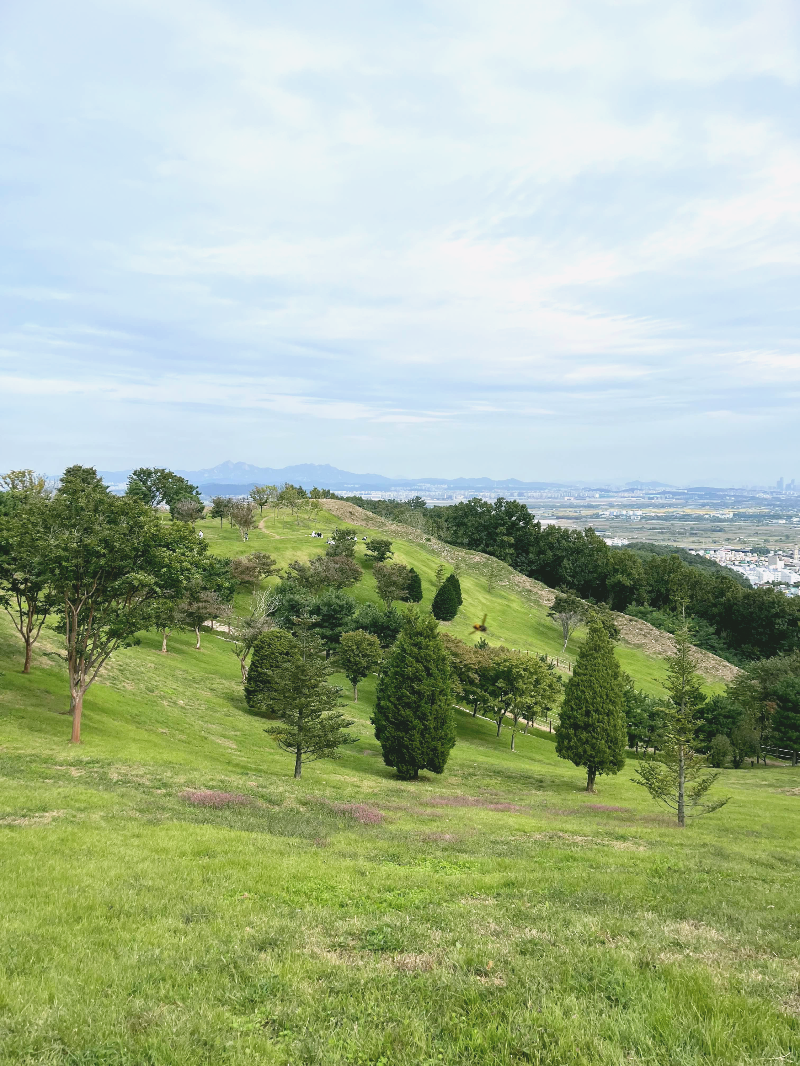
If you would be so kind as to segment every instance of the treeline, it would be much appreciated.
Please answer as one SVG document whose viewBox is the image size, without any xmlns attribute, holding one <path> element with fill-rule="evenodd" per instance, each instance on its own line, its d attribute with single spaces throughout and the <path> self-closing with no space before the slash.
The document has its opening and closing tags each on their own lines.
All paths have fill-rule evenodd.
<svg viewBox="0 0 800 1066">
<path fill-rule="evenodd" d="M 685 615 L 689 620 L 695 643 L 739 663 L 790 653 L 800 647 L 800 598 L 789 599 L 773 587 L 752 588 L 725 568 L 710 569 L 681 558 L 678 550 L 665 554 L 651 548 L 611 548 L 592 530 L 570 530 L 551 525 L 543 527 L 522 503 L 500 499 L 492 503 L 477 499 L 429 509 L 422 514 L 426 531 L 451 544 L 494 556 L 526 575 L 556 589 L 569 590 L 590 603 L 604 603 L 614 610 L 638 615 L 674 631 Z M 364 501 L 373 510 L 377 501 Z"/>
</svg>

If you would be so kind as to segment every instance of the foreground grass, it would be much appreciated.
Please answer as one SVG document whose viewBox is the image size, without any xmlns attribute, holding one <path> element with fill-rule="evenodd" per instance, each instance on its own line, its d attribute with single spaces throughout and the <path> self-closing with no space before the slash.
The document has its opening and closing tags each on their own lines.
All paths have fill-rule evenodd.
<svg viewBox="0 0 800 1066">
<path fill-rule="evenodd" d="M 631 781 L 633 763 L 592 797 L 581 792 L 582 772 L 556 758 L 547 734 L 518 737 L 516 754 L 490 723 L 458 714 L 459 740 L 444 776 L 400 783 L 383 764 L 368 721 L 375 682 L 364 682 L 357 706 L 346 700 L 360 740 L 337 762 L 314 762 L 293 782 L 291 758 L 279 752 L 243 705 L 236 661 L 224 639 L 208 633 L 198 654 L 187 635 L 174 636 L 167 657 L 151 635 L 119 657 L 86 697 L 83 745 L 69 748 L 66 680 L 60 658 L 44 645 L 29 678 L 19 674 L 20 654 L 9 628 L 0 630 L 0 1062 L 73 1066 L 221 1064 L 563 1064 L 795 1062 L 800 1056 L 797 887 L 800 771 L 784 767 L 724 773 L 728 807 L 680 832 Z M 218 809 L 195 806 L 182 796 L 185 789 L 218 789 L 248 800 Z"/>
</svg>

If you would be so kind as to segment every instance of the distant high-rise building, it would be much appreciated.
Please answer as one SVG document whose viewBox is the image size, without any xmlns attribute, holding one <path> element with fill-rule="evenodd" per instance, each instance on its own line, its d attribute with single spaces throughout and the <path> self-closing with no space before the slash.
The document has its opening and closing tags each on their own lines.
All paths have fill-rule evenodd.
<svg viewBox="0 0 800 1066">
<path fill-rule="evenodd" d="M 784 487 L 784 478 L 780 477 L 777 482 L 776 487 L 778 491 L 783 491 Z"/>
</svg>

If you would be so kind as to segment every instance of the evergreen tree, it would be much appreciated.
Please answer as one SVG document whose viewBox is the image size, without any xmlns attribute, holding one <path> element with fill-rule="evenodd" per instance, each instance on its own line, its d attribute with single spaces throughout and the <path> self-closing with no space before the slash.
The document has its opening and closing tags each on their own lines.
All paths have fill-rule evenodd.
<svg viewBox="0 0 800 1066">
<path fill-rule="evenodd" d="M 255 641 L 244 687 L 245 699 L 251 712 L 265 716 L 276 716 L 281 709 L 280 696 L 280 676 L 298 656 L 298 648 L 296 642 L 288 631 L 281 629 L 273 629 L 263 634 Z"/>
<path fill-rule="evenodd" d="M 458 607 L 462 606 L 463 600 L 460 582 L 456 574 L 454 572 L 448 576 L 444 584 L 449 584 L 452 589 L 456 603 Z"/>
<path fill-rule="evenodd" d="M 353 687 L 353 701 L 358 702 L 358 683 L 376 669 L 381 659 L 381 646 L 377 637 L 362 630 L 351 632 L 343 633 L 340 639 L 337 659 L 343 671 Z"/>
<path fill-rule="evenodd" d="M 785 677 L 774 689 L 776 708 L 771 721 L 771 733 L 778 746 L 787 746 L 792 751 L 792 766 L 797 765 L 800 746 L 800 676 Z"/>
<path fill-rule="evenodd" d="M 322 644 L 310 629 L 310 623 L 306 620 L 298 626 L 297 638 L 289 638 L 295 646 L 294 653 L 289 656 L 285 666 L 274 673 L 274 690 L 280 722 L 267 727 L 265 731 L 275 737 L 280 748 L 295 755 L 294 778 L 301 778 L 303 759 L 338 758 L 341 745 L 355 742 L 357 738 L 345 732 L 354 722 L 344 717 L 338 709 L 341 689 L 328 683 L 329 669 Z"/>
<path fill-rule="evenodd" d="M 447 579 L 438 590 L 433 599 L 431 610 L 435 618 L 440 621 L 450 621 L 456 616 L 459 606 L 453 586 Z"/>
<path fill-rule="evenodd" d="M 414 568 L 410 568 L 410 574 L 406 588 L 408 602 L 417 603 L 421 602 L 423 595 L 422 585 L 420 576 Z"/>
<path fill-rule="evenodd" d="M 439 641 L 437 622 L 429 615 L 421 615 L 413 607 L 408 612 L 402 629 L 378 686 L 373 722 L 376 736 L 382 747 L 384 762 L 396 769 L 399 777 L 405 780 L 417 779 L 420 768 L 442 774 L 456 737 L 447 651 Z"/>
<path fill-rule="evenodd" d="M 593 621 L 575 664 L 573 674 L 567 684 L 556 735 L 556 751 L 559 756 L 587 769 L 586 791 L 593 793 L 597 774 L 617 774 L 624 766 L 627 734 L 624 707 L 624 686 L 622 673 L 614 654 L 613 643 L 601 622 Z"/>
<path fill-rule="evenodd" d="M 636 782 L 646 788 L 654 798 L 676 811 L 679 826 L 684 827 L 687 806 L 698 813 L 708 813 L 720 808 L 727 799 L 704 803 L 704 797 L 720 774 L 704 772 L 707 760 L 696 752 L 696 739 L 700 709 L 705 701 L 700 680 L 694 669 L 688 627 L 675 634 L 676 652 L 668 661 L 668 678 L 666 684 L 669 700 L 665 709 L 665 724 L 661 751 L 636 767 Z"/>
</svg>

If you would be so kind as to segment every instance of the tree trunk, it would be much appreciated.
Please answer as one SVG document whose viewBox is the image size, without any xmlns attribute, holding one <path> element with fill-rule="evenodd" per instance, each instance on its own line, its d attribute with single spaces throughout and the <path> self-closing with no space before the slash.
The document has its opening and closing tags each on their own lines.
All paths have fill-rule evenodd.
<svg viewBox="0 0 800 1066">
<path fill-rule="evenodd" d="M 796 750 L 792 750 L 792 766 L 797 766 L 797 761 L 798 753 Z"/>
<path fill-rule="evenodd" d="M 525 735 L 528 735 L 528 731 L 530 723 L 531 722 L 527 719 L 526 718 L 525 729 Z"/>
<path fill-rule="evenodd" d="M 73 718 L 72 726 L 71 743 L 80 744 L 81 719 L 82 715 L 82 707 L 84 692 L 79 689 L 71 696 L 71 711 Z"/>
<path fill-rule="evenodd" d="M 29 634 L 25 640 L 25 657 L 23 670 L 23 674 L 29 674 L 30 670 L 32 651 L 32 645 Z"/>
<path fill-rule="evenodd" d="M 589 793 L 595 793 L 596 767 L 591 766 L 587 768 L 587 780 L 586 791 Z"/>
<path fill-rule="evenodd" d="M 358 693 L 357 684 L 353 684 L 353 702 L 358 702 Z"/>
<path fill-rule="evenodd" d="M 302 752 L 300 748 L 296 749 L 296 758 L 294 774 L 294 778 L 297 779 L 301 778 L 302 766 Z"/>
<path fill-rule="evenodd" d="M 679 757 L 678 762 L 678 811 L 677 809 L 678 824 L 681 828 L 685 826 L 685 758 L 684 747 L 681 743 L 678 748 Z"/>
<path fill-rule="evenodd" d="M 499 738 L 501 732 L 502 720 L 503 720 L 501 715 L 498 717 L 497 732 L 496 736 Z"/>
<path fill-rule="evenodd" d="M 162 632 L 162 645 L 161 650 L 162 654 L 167 654 L 167 640 L 168 632 L 165 628 Z"/>
<path fill-rule="evenodd" d="M 248 668 L 247 666 L 246 659 L 241 659 L 240 662 L 242 677 L 242 683 L 244 684 L 247 679 Z"/>
<path fill-rule="evenodd" d="M 196 641 L 195 650 L 200 650 L 201 645 L 200 640 L 200 626 L 195 627 L 196 637 Z"/>
<path fill-rule="evenodd" d="M 511 751 L 515 751 L 515 741 L 516 729 L 512 729 L 511 746 Z"/>
</svg>

